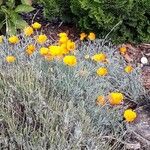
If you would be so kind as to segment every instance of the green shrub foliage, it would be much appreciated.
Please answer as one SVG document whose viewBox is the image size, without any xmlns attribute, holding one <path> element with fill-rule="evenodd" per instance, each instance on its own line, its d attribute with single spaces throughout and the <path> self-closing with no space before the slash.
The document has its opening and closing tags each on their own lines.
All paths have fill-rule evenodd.
<svg viewBox="0 0 150 150">
<path fill-rule="evenodd" d="M 22 1 L 16 0 L 0 0 L 0 33 L 4 34 L 6 33 L 10 35 L 16 34 L 16 33 L 18 29 L 22 29 L 28 25 L 26 21 L 24 20 L 23 19 L 20 14 L 23 13 L 28 13 L 34 10 L 35 9 L 31 6 L 32 2 L 31 0 L 20 0 Z"/>
<path fill-rule="evenodd" d="M 109 36 L 111 38 L 116 42 L 137 42 L 135 43 L 144 42 L 149 42 L 150 40 L 150 1 L 148 0 L 113 0 L 67 0 L 67 2 L 64 0 L 60 1 L 60 0 L 42 0 L 45 7 L 46 17 L 49 18 L 52 16 L 59 16 L 62 18 L 60 19 L 68 18 L 72 18 L 72 21 L 75 21 L 78 26 L 83 30 L 94 31 L 99 34 L 100 37 L 105 37 L 113 28 L 113 30 Z"/>
<path fill-rule="evenodd" d="M 150 17 L 150 2 L 147 1 L 149 0 L 142 0 L 144 1 L 138 0 L 135 1 L 131 0 L 92 0 L 94 1 L 86 0 L 78 0 L 79 5 L 75 5 L 73 2 L 77 0 L 72 0 L 73 4 L 71 7 L 72 10 L 75 15 L 79 16 L 79 22 L 78 22 L 80 26 L 86 29 L 93 30 L 98 30 L 101 35 L 104 36 L 118 23 L 120 22 L 120 25 L 115 28 L 114 33 L 113 31 L 111 35 L 117 42 L 120 41 L 129 41 L 146 42 L 150 41 L 150 26 L 150 22 L 147 17 Z M 79 14 L 80 11 L 83 14 Z M 83 10 L 84 14 L 82 12 Z"/>
<path fill-rule="evenodd" d="M 72 13 L 70 7 L 71 3 L 70 5 L 70 0 L 38 0 L 39 3 L 43 4 L 44 8 L 44 16 L 49 20 L 53 20 L 57 17 L 66 22 L 71 22 L 72 15 L 71 15 Z"/>
</svg>

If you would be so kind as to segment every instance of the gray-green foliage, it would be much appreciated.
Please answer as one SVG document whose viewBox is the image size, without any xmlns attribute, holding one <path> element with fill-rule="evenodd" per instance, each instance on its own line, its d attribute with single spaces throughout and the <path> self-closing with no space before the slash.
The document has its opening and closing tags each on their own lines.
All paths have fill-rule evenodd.
<svg viewBox="0 0 150 150">
<path fill-rule="evenodd" d="M 83 100 L 79 102 L 75 105 L 73 102 L 73 97 L 64 96 L 62 100 L 61 96 L 58 96 L 59 90 L 57 94 L 53 89 L 51 92 L 49 91 L 52 85 L 43 76 L 43 83 L 37 80 L 36 74 L 31 69 L 27 69 L 27 70 L 19 68 L 19 70 L 15 70 L 13 74 L 9 74 L 9 80 L 4 73 L 1 77 L 1 105 L 1 119 L 2 129 L 1 131 L 3 139 L 0 141 L 3 143 L 2 146 L 7 146 L 10 141 L 10 148 L 14 149 L 17 147 L 22 147 L 26 149 L 48 149 L 56 149 L 60 150 L 65 149 L 81 149 L 81 147 L 86 147 L 89 149 L 97 149 L 110 147 L 111 138 L 115 138 L 116 142 L 114 143 L 114 147 L 119 145 L 117 144 L 117 140 L 122 138 L 122 135 L 124 130 L 122 125 L 118 121 L 122 119 L 118 115 L 118 109 L 110 109 L 109 107 L 101 108 L 95 106 L 94 113 L 90 115 L 91 112 L 87 112 L 85 104 Z M 120 127 L 115 128 L 119 123 Z M 8 144 L 6 140 L 10 140 Z M 14 73 L 16 75 L 14 80 Z"/>
<path fill-rule="evenodd" d="M 0 45 L 0 101 L 1 105 L 0 110 L 0 122 L 1 126 L 0 130 L 2 138 L 0 140 L 1 148 L 20 149 L 31 149 L 44 150 L 48 149 L 53 150 L 55 149 L 60 150 L 80 150 L 88 149 L 90 150 L 113 149 L 124 149 L 124 145 L 123 138 L 125 134 L 125 128 L 122 117 L 122 110 L 118 107 L 112 107 L 108 104 L 102 107 L 95 104 L 95 100 L 99 95 L 103 95 L 107 96 L 111 91 L 118 91 L 123 93 L 132 100 L 136 101 L 139 95 L 144 92 L 140 79 L 140 68 L 135 68 L 131 74 L 127 74 L 123 71 L 127 63 L 114 47 L 110 44 L 102 46 L 103 41 L 98 39 L 93 42 L 89 41 L 81 44 L 76 52 L 78 62 L 76 67 L 69 67 L 64 65 L 62 61 L 57 61 L 47 62 L 39 55 L 38 50 L 40 46 L 36 44 L 37 49 L 31 58 L 27 57 L 24 51 L 27 45 L 35 41 L 31 38 L 23 38 L 21 42 L 14 46 L 10 45 L 5 37 L 4 43 Z M 105 65 L 102 63 L 96 63 L 90 60 L 85 60 L 84 55 L 93 55 L 96 53 L 101 51 L 105 53 L 109 61 L 109 64 L 105 64 L 109 71 L 108 77 L 97 77 L 96 72 L 97 68 Z M 17 61 L 13 64 L 7 64 L 4 58 L 8 55 L 16 55 Z"/>
</svg>

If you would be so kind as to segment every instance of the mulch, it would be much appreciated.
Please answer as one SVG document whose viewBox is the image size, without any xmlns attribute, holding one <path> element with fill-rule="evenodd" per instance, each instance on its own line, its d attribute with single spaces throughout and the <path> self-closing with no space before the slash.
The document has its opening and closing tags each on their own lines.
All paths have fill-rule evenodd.
<svg viewBox="0 0 150 150">
<path fill-rule="evenodd" d="M 146 89 L 149 90 L 150 90 L 150 44 L 143 43 L 143 44 L 136 45 L 128 44 L 124 44 L 124 46 L 126 46 L 128 50 L 127 53 L 127 61 L 132 62 L 137 65 L 141 65 L 142 67 L 142 76 L 144 80 L 143 79 L 143 83 Z M 142 57 L 146 57 L 148 60 L 148 64 L 143 64 L 141 63 L 141 59 Z"/>
</svg>

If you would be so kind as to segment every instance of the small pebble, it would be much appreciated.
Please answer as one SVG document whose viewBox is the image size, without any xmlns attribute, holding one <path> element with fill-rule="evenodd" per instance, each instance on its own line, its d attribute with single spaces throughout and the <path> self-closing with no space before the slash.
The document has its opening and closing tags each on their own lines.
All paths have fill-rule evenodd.
<svg viewBox="0 0 150 150">
<path fill-rule="evenodd" d="M 141 60 L 142 65 L 143 64 L 147 64 L 148 63 L 148 59 L 146 57 L 142 57 Z"/>
</svg>

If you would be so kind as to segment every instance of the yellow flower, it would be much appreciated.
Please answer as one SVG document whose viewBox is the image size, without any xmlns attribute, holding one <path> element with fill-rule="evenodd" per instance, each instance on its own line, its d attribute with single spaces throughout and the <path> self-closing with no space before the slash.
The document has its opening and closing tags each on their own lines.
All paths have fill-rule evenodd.
<svg viewBox="0 0 150 150">
<path fill-rule="evenodd" d="M 3 35 L 1 35 L 0 38 L 0 43 L 4 42 L 3 41 Z"/>
<path fill-rule="evenodd" d="M 120 49 L 119 50 L 122 55 L 123 55 L 127 52 L 127 48 L 125 47 L 120 47 Z"/>
<path fill-rule="evenodd" d="M 137 117 L 137 113 L 131 109 L 128 109 L 124 111 L 124 115 L 123 115 L 125 119 L 127 122 L 131 122 L 135 120 Z"/>
<path fill-rule="evenodd" d="M 11 56 L 7 56 L 6 59 L 6 60 L 8 63 L 12 63 L 16 61 L 16 58 L 15 57 L 10 55 Z"/>
<path fill-rule="evenodd" d="M 31 44 L 27 46 L 26 52 L 28 55 L 32 55 L 35 50 L 35 46 Z"/>
<path fill-rule="evenodd" d="M 124 96 L 122 93 L 117 92 L 113 92 L 109 94 L 109 100 L 110 104 L 114 105 L 118 105 L 121 104 L 122 100 L 123 102 Z"/>
<path fill-rule="evenodd" d="M 75 43 L 70 40 L 68 40 L 67 43 L 67 48 L 70 52 L 70 50 L 74 50 L 75 48 Z"/>
<path fill-rule="evenodd" d="M 47 38 L 48 37 L 44 34 L 42 34 L 38 36 L 37 39 L 37 43 L 42 44 L 46 42 Z"/>
<path fill-rule="evenodd" d="M 124 70 L 125 70 L 126 73 L 131 73 L 133 71 L 133 67 L 129 65 L 127 66 L 126 66 Z"/>
<path fill-rule="evenodd" d="M 34 32 L 32 27 L 29 26 L 24 29 L 24 34 L 27 36 L 31 36 L 33 33 Z"/>
<path fill-rule="evenodd" d="M 66 36 L 62 36 L 61 38 L 60 36 L 59 43 L 60 44 L 67 43 L 68 39 L 68 37 Z"/>
<path fill-rule="evenodd" d="M 19 42 L 19 38 L 16 36 L 12 36 L 8 39 L 11 44 L 17 44 Z"/>
<path fill-rule="evenodd" d="M 77 64 L 77 60 L 75 56 L 71 55 L 67 55 L 69 56 L 65 56 L 63 60 L 64 63 L 69 66 L 75 66 Z"/>
<path fill-rule="evenodd" d="M 84 55 L 86 56 L 83 58 L 88 59 L 91 57 L 89 55 Z"/>
<path fill-rule="evenodd" d="M 51 45 L 53 46 L 49 46 L 49 54 L 53 56 L 59 56 L 63 54 L 63 49 L 59 46 L 55 46 Z"/>
<path fill-rule="evenodd" d="M 59 33 L 59 37 L 67 37 L 67 33 L 63 32 L 61 33 Z"/>
<path fill-rule="evenodd" d="M 67 48 L 67 44 L 65 43 L 63 44 L 60 45 L 60 46 L 62 49 L 62 54 L 68 54 L 69 52 L 69 50 Z"/>
<path fill-rule="evenodd" d="M 33 25 L 32 23 L 32 27 L 35 29 L 40 29 L 41 28 L 41 24 L 37 22 L 36 21 Z"/>
<path fill-rule="evenodd" d="M 97 62 L 102 62 L 106 61 L 106 55 L 102 53 L 98 53 L 100 54 L 94 54 L 96 55 L 92 56 L 92 60 L 96 61 Z"/>
<path fill-rule="evenodd" d="M 84 40 L 87 36 L 87 34 L 83 33 L 81 33 L 80 36 L 80 40 Z"/>
<path fill-rule="evenodd" d="M 100 76 L 105 76 L 109 73 L 108 72 L 107 68 L 103 67 L 99 67 L 101 68 L 97 69 L 97 74 Z"/>
<path fill-rule="evenodd" d="M 40 48 L 40 51 L 39 51 L 41 55 L 45 56 L 46 55 L 48 54 L 49 50 L 48 48 L 44 47 Z"/>
<path fill-rule="evenodd" d="M 92 31 L 88 36 L 89 39 L 93 41 L 94 39 L 95 41 L 96 36 Z"/>
<path fill-rule="evenodd" d="M 98 105 L 102 105 L 102 106 L 106 104 L 106 102 L 104 96 L 98 96 L 97 100 L 96 101 L 97 106 Z"/>
</svg>

